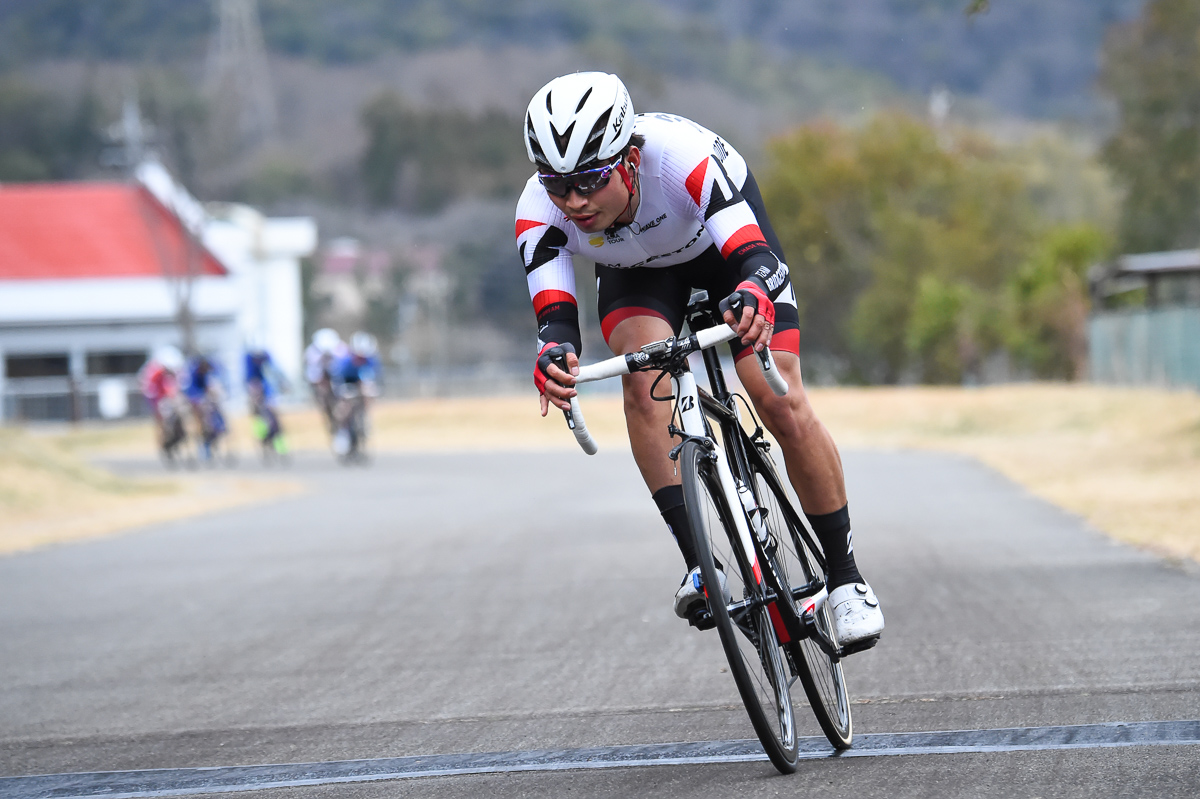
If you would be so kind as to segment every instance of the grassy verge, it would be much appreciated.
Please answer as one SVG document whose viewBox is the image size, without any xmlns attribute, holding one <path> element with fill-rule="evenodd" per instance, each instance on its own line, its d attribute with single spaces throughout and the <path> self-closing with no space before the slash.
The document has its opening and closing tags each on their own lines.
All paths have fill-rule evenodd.
<svg viewBox="0 0 1200 799">
<path fill-rule="evenodd" d="M 977 458 L 1046 500 L 1078 514 L 1111 536 L 1180 559 L 1200 560 L 1200 396 L 1193 392 L 1170 392 L 1053 384 L 1035 384 L 974 389 L 944 388 L 815 389 L 812 402 L 842 448 L 914 448 L 955 452 Z M 284 482 L 265 490 L 261 481 L 237 477 L 176 476 L 168 480 L 122 480 L 85 464 L 93 456 L 153 456 L 152 435 L 144 424 L 35 435 L 0 429 L 0 552 L 94 533 L 213 509 L 299 487 Z M 559 413 L 541 418 L 533 396 L 376 403 L 372 411 L 372 447 L 379 451 L 422 451 L 575 448 Z M 604 448 L 628 447 L 619 397 L 591 394 L 584 399 L 589 425 Z M 285 412 L 284 423 L 294 450 L 326 450 L 328 437 L 315 411 Z M 234 420 L 233 445 L 247 457 L 253 446 L 245 420 Z"/>
<path fill-rule="evenodd" d="M 1038 384 L 971 389 L 932 388 L 821 390 L 813 392 L 814 404 L 842 447 L 905 447 L 957 452 L 979 459 L 1046 500 L 1083 516 L 1094 526 L 1118 539 L 1174 557 L 1200 560 L 1200 396 L 1195 393 Z"/>
<path fill-rule="evenodd" d="M 0 428 L 0 555 L 48 545 L 112 534 L 143 525 L 163 522 L 276 496 L 300 489 L 294 481 L 248 479 L 235 474 L 201 473 L 151 478 L 120 477 L 88 463 L 84 453 L 120 454 L 154 450 L 149 444 L 139 444 L 151 434 L 145 427 L 87 428 L 63 433 L 30 433 L 21 429 Z"/>
</svg>

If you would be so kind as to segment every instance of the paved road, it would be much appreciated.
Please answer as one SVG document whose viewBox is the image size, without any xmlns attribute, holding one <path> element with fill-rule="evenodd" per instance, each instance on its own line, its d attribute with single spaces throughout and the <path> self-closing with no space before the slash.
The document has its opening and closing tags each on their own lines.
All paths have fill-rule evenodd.
<svg viewBox="0 0 1200 799">
<path fill-rule="evenodd" d="M 0 776 L 336 761 L 537 750 L 746 740 L 753 737 L 714 636 L 690 631 L 669 609 L 682 567 L 628 456 L 611 448 L 593 459 L 576 452 L 382 456 L 368 469 L 338 469 L 316 455 L 298 460 L 292 472 L 312 485 L 304 495 L 101 540 L 0 559 Z M 845 455 L 860 564 L 883 601 L 889 625 L 882 645 L 846 661 L 859 741 L 883 747 L 888 732 L 1056 727 L 1022 734 L 1031 746 L 978 747 L 959 754 L 910 754 L 804 761 L 797 776 L 780 777 L 762 760 L 581 770 L 540 770 L 267 789 L 237 793 L 253 799 L 282 797 L 623 796 L 1196 796 L 1200 791 L 1200 745 L 1095 747 L 1081 725 L 1144 722 L 1200 719 L 1200 582 L 1196 572 L 1111 542 L 970 460 L 935 454 L 853 452 Z M 0 780 L 0 796 L 21 795 L 31 784 Z M 820 735 L 801 707 L 802 735 Z M 1078 749 L 1041 746 L 1052 740 L 1081 742 Z M 565 485 L 582 489 L 569 507 Z"/>
</svg>

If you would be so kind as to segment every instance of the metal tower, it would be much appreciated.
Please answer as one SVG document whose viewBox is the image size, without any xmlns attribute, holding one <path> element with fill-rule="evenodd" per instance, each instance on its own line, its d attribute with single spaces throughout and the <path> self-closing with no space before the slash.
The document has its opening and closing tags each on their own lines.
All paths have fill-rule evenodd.
<svg viewBox="0 0 1200 799">
<path fill-rule="evenodd" d="M 256 0 L 214 0 L 218 23 L 216 33 L 210 45 L 207 67 L 206 86 L 218 123 L 227 130 L 235 133 L 239 144 L 250 147 L 274 136 L 276 125 L 276 109 L 268 71 L 265 46 L 259 22 Z"/>
</svg>

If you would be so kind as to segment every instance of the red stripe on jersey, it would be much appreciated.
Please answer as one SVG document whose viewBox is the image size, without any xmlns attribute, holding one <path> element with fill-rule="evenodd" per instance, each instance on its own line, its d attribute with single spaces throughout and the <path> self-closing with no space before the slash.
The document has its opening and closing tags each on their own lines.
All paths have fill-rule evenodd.
<svg viewBox="0 0 1200 799">
<path fill-rule="evenodd" d="M 575 305 L 577 304 L 574 296 L 565 291 L 548 289 L 538 292 L 533 299 L 533 304 L 535 313 L 540 315 L 544 308 L 551 304 L 561 302 L 565 302 Z"/>
<path fill-rule="evenodd" d="M 697 206 L 701 206 L 705 177 L 707 172 L 708 158 L 705 158 L 690 174 L 685 182 L 685 187 Z"/>
<path fill-rule="evenodd" d="M 721 253 L 722 257 L 727 259 L 732 252 L 746 244 L 754 242 L 761 242 L 766 245 L 765 238 L 757 224 L 750 224 L 744 226 L 735 232 L 725 243 L 721 249 Z"/>
<path fill-rule="evenodd" d="M 602 334 L 607 344 L 615 327 L 621 322 L 632 317 L 645 316 L 656 317 L 670 323 L 663 314 L 648 308 L 632 306 L 617 309 L 610 313 L 601 320 Z"/>
<path fill-rule="evenodd" d="M 547 224 L 547 223 L 535 220 L 521 219 L 516 220 L 515 233 L 515 237 L 519 239 L 521 235 L 529 229 Z"/>
</svg>

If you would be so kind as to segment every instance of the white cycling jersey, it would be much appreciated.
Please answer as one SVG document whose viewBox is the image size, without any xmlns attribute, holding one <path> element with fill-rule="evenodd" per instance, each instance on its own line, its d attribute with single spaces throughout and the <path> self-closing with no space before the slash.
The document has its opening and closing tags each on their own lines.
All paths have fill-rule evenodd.
<svg viewBox="0 0 1200 799">
<path fill-rule="evenodd" d="M 517 205 L 515 236 L 526 272 L 530 295 L 539 320 L 566 304 L 577 306 L 572 256 L 578 254 L 601 265 L 617 268 L 656 268 L 685 263 L 715 244 L 725 259 L 739 269 L 753 254 L 771 254 L 752 208 L 740 195 L 749 171 L 743 157 L 723 138 L 687 118 L 669 114 L 654 113 L 637 115 L 633 132 L 646 138 L 636 178 L 641 198 L 632 223 L 588 235 L 567 219 L 551 201 L 535 174 L 530 178 Z M 765 282 L 773 295 L 786 278 L 787 270 L 775 258 L 772 273 Z"/>
</svg>

